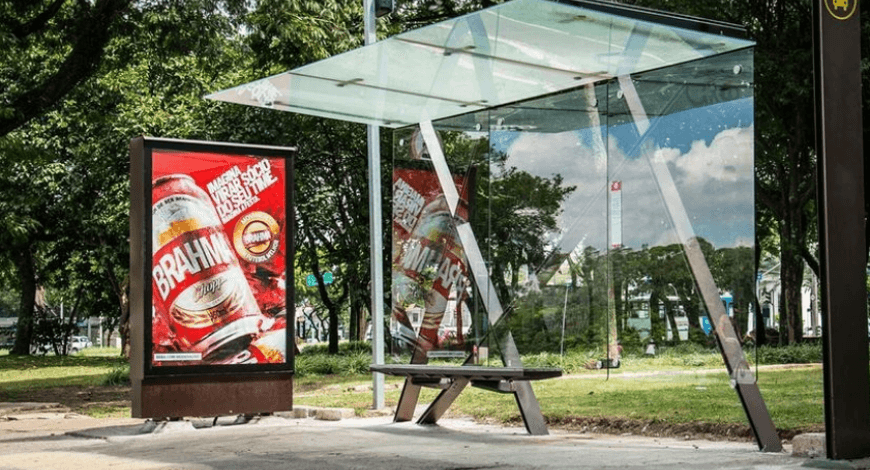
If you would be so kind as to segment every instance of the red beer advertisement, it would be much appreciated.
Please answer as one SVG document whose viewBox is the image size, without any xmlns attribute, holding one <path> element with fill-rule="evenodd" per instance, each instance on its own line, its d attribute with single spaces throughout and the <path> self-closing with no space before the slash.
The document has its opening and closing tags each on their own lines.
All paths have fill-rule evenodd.
<svg viewBox="0 0 870 470">
<path fill-rule="evenodd" d="M 455 216 L 451 214 L 435 172 L 429 169 L 395 168 L 393 173 L 392 258 L 392 335 L 398 346 L 412 350 L 412 363 L 425 363 L 435 350 L 463 349 L 470 322 L 470 313 L 465 304 L 469 284 L 467 263 L 463 248 L 456 232 L 456 225 L 469 221 L 469 197 L 473 172 L 453 176 L 460 198 Z"/>
<path fill-rule="evenodd" d="M 287 240 L 285 160 L 281 158 L 177 150 L 153 149 L 151 161 L 151 288 L 150 363 L 152 367 L 259 364 L 282 364 L 287 362 Z"/>
</svg>

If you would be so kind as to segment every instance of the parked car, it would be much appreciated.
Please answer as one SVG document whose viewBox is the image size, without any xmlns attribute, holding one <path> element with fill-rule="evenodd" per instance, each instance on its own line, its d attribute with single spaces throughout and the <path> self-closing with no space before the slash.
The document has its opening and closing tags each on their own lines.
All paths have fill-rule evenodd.
<svg viewBox="0 0 870 470">
<path fill-rule="evenodd" d="M 70 343 L 70 353 L 74 354 L 82 350 L 93 346 L 92 341 L 86 336 L 72 336 Z"/>
<path fill-rule="evenodd" d="M 93 346 L 92 341 L 86 336 L 71 336 L 67 348 L 70 354 L 76 354 L 82 350 Z M 31 347 L 31 354 L 46 354 L 53 351 L 52 345 L 48 344 L 33 344 Z"/>
</svg>

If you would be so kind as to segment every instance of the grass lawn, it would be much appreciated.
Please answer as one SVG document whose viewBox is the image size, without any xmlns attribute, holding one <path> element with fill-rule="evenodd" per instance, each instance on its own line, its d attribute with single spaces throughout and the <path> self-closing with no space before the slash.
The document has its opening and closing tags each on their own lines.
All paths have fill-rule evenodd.
<svg viewBox="0 0 870 470">
<path fill-rule="evenodd" d="M 563 422 L 575 417 L 641 420 L 674 424 L 698 422 L 747 425 L 746 417 L 736 392 L 731 388 L 727 373 L 695 374 L 623 378 L 614 375 L 607 381 L 604 376 L 586 377 L 572 377 L 534 382 L 533 387 L 540 402 L 543 414 L 552 422 Z M 777 428 L 792 431 L 816 429 L 823 425 L 822 369 L 818 367 L 796 369 L 760 371 L 758 384 Z M 300 381 L 294 402 L 301 405 L 333 407 L 352 407 L 360 414 L 371 407 L 371 392 L 364 386 L 371 383 L 369 376 L 359 376 L 316 388 L 304 382 L 317 379 L 312 377 Z M 471 388 L 463 392 L 451 408 L 451 412 L 480 419 L 491 418 L 504 422 L 520 422 L 520 416 L 512 396 Z M 395 406 L 399 396 L 401 379 L 387 378 L 386 405 Z M 423 389 L 419 403 L 429 403 L 436 394 L 435 390 Z"/>
<path fill-rule="evenodd" d="M 13 356 L 6 353 L 0 354 L 0 401 L 36 401 L 45 396 L 45 391 L 52 389 L 80 389 L 102 385 L 105 377 L 114 370 L 124 366 L 127 362 L 119 357 L 120 351 L 116 348 L 90 348 L 76 355 L 64 356 L 47 355 L 23 356 Z"/>
<path fill-rule="evenodd" d="M 599 371 L 587 371 L 557 379 L 534 382 L 533 386 L 544 414 L 552 424 L 592 419 L 621 420 L 676 426 L 688 423 L 709 423 L 721 426 L 746 426 L 747 422 L 742 406 L 724 371 L 704 373 L 703 369 L 722 369 L 715 365 L 716 358 L 690 356 L 680 358 L 665 358 L 632 364 L 627 362 L 621 369 L 613 371 L 609 379 Z M 106 377 L 119 371 L 126 363 L 118 357 L 118 350 L 94 348 L 70 357 L 42 356 L 20 357 L 0 354 L 0 401 L 50 401 L 63 403 L 76 411 L 94 416 L 129 416 L 129 386 L 105 386 Z M 758 383 L 777 429 L 788 431 L 819 430 L 823 425 L 822 369 L 817 366 L 780 370 L 760 370 Z M 296 377 L 294 402 L 299 405 L 354 408 L 360 415 L 371 407 L 371 376 L 367 374 L 321 375 L 309 374 Z M 519 424 L 520 417 L 512 396 L 470 388 L 463 392 L 451 408 L 452 414 Z M 387 377 L 386 404 L 393 407 L 398 399 L 403 379 Z M 433 399 L 438 391 L 424 388 L 419 403 L 426 404 Z"/>
</svg>

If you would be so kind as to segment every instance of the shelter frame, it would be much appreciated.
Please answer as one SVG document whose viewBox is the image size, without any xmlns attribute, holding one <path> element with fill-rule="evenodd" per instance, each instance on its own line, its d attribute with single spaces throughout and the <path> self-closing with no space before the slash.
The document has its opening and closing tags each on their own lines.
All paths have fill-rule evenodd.
<svg viewBox="0 0 870 470">
<path fill-rule="evenodd" d="M 631 79 L 638 73 L 753 47 L 743 27 L 594 0 L 515 0 L 468 15 L 414 31 L 304 67 L 208 96 L 213 99 L 394 128 L 419 124 L 451 213 L 455 211 L 456 196 L 442 150 L 432 128 L 440 120 L 526 101 L 605 81 L 616 81 L 628 105 L 630 118 L 641 136 L 650 129 L 649 119 Z M 740 340 L 719 299 L 720 294 L 667 166 L 646 155 L 671 221 L 707 308 L 725 363 L 761 450 L 772 452 L 781 451 L 781 443 L 740 345 Z M 500 319 L 504 310 L 494 288 L 470 224 L 455 227 L 468 256 L 473 279 L 481 293 L 490 322 Z M 521 366 L 513 340 L 501 343 L 506 368 Z M 411 51 L 418 53 L 421 72 L 413 77 L 401 74 Z M 607 34 L 607 22 L 616 26 L 619 44 L 609 43 L 594 51 L 593 43 L 610 41 L 595 34 Z M 672 47 L 671 37 L 683 42 L 681 47 Z M 383 69 L 394 61 L 394 75 Z M 654 50 L 655 54 L 639 54 L 644 47 Z M 589 56 L 573 57 L 588 52 L 597 59 L 589 62 Z M 584 41 L 590 47 L 580 47 L 571 41 Z M 374 285 L 384 280 L 372 279 Z"/>
</svg>

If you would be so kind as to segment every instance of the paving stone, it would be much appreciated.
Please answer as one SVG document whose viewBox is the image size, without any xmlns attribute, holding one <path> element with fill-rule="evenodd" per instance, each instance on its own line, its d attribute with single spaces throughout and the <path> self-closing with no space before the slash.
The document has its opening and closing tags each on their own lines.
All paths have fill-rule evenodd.
<svg viewBox="0 0 870 470">
<path fill-rule="evenodd" d="M 376 417 L 393 416 L 395 412 L 395 408 L 391 407 L 386 407 L 381 409 L 375 410 L 366 410 L 363 414 L 364 417 Z"/>
<path fill-rule="evenodd" d="M 353 418 L 355 414 L 353 409 L 345 408 L 325 408 L 317 411 L 314 418 L 318 420 L 329 421 L 338 421 L 345 418 Z"/>
<path fill-rule="evenodd" d="M 293 410 L 287 411 L 275 412 L 274 415 L 279 417 L 291 419 L 304 419 L 310 417 L 314 417 L 316 413 L 320 408 L 315 407 L 303 406 L 294 406 Z"/>
<path fill-rule="evenodd" d="M 792 440 L 792 455 L 799 457 L 822 457 L 826 455 L 826 439 L 824 433 L 806 433 L 795 436 Z"/>
</svg>

